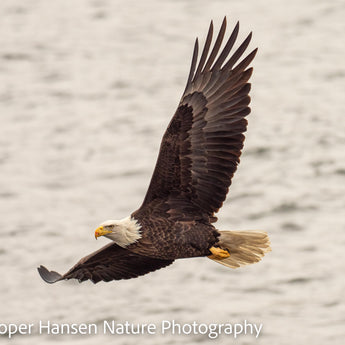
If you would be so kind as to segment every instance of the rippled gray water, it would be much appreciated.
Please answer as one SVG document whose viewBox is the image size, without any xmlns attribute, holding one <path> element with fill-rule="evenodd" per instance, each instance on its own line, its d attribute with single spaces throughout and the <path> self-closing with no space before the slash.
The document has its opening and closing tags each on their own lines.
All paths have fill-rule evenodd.
<svg viewBox="0 0 345 345">
<path fill-rule="evenodd" d="M 234 323 L 248 320 L 264 326 L 259 338 L 244 336 L 234 341 L 232 337 L 222 336 L 212 342 L 222 344 L 343 344 L 344 335 L 345 307 L 344 303 L 345 189 L 344 63 L 345 47 L 343 43 L 345 8 L 344 1 L 307 0 L 219 1 L 74 1 L 14 0 L 0 2 L 0 261 L 0 323 L 38 323 L 40 319 L 60 323 L 102 323 L 105 319 L 136 323 L 156 323 L 173 319 L 182 323 Z M 211 18 L 218 28 L 224 15 L 228 16 L 231 27 L 240 19 L 242 38 L 252 29 L 254 33 L 252 47 L 260 47 L 254 63 L 252 107 L 244 153 L 227 201 L 219 214 L 218 227 L 222 229 L 266 229 L 271 236 L 273 251 L 261 263 L 238 270 L 231 270 L 205 259 L 181 260 L 169 267 L 138 279 L 101 284 L 66 282 L 47 286 L 35 272 L 39 263 L 63 273 L 82 256 L 106 244 L 106 239 L 94 242 L 93 229 L 104 219 L 125 217 L 140 205 L 153 170 L 162 134 L 174 111 L 185 85 L 195 36 L 204 39 Z M 99 335 L 83 336 L 51 336 L 34 334 L 28 336 L 0 337 L 0 343 L 23 344 L 42 344 L 59 342 L 75 344 L 138 344 L 208 343 L 210 339 L 201 335 L 179 336 L 166 335 L 122 336 Z"/>
</svg>

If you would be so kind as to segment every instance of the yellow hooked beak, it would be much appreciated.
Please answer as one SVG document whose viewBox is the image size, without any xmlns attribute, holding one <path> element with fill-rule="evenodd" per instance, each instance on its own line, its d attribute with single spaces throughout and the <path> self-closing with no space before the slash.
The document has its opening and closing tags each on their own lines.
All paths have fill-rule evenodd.
<svg viewBox="0 0 345 345">
<path fill-rule="evenodd" d="M 105 230 L 103 226 L 99 226 L 95 231 L 95 237 L 96 239 L 101 236 L 107 235 L 108 234 L 113 232 L 109 230 Z"/>
</svg>

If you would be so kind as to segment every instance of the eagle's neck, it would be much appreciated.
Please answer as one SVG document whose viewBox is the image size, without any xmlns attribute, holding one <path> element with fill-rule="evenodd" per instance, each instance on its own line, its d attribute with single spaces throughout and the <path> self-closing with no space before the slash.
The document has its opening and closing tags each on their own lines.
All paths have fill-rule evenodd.
<svg viewBox="0 0 345 345">
<path fill-rule="evenodd" d="M 115 226 L 114 232 L 105 236 L 112 240 L 118 245 L 122 247 L 126 247 L 131 244 L 135 243 L 137 241 L 141 238 L 141 230 L 140 232 L 141 227 L 139 223 L 134 218 L 130 217 L 130 216 L 120 220 L 113 221 Z"/>
</svg>

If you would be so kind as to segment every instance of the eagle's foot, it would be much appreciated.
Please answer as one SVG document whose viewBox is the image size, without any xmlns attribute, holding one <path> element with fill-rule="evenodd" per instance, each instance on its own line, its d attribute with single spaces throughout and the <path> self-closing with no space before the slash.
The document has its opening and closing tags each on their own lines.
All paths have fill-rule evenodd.
<svg viewBox="0 0 345 345">
<path fill-rule="evenodd" d="M 213 255 L 207 256 L 211 259 L 216 259 L 221 260 L 219 259 L 224 259 L 230 256 L 230 253 L 226 250 L 224 250 L 218 247 L 212 247 L 209 249 L 212 254 Z"/>
</svg>

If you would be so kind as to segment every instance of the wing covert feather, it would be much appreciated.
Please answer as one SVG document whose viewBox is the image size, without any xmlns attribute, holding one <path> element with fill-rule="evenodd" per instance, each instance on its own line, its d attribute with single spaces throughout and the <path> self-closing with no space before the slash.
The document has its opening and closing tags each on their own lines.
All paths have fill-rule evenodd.
<svg viewBox="0 0 345 345">
<path fill-rule="evenodd" d="M 249 94 L 250 88 L 248 81 L 252 73 L 252 68 L 247 68 L 255 56 L 256 49 L 240 60 L 251 41 L 251 32 L 230 57 L 229 54 L 235 43 L 239 29 L 239 22 L 235 27 L 223 49 L 220 49 L 226 30 L 226 17 L 223 22 L 210 54 L 209 55 L 213 33 L 213 23 L 211 22 L 201 57 L 197 66 L 198 44 L 197 40 L 193 54 L 192 63 L 185 90 L 178 107 L 163 137 L 157 162 L 148 190 L 141 208 L 146 206 L 155 199 L 159 198 L 168 200 L 170 195 L 178 195 L 192 204 L 199 209 L 201 213 L 206 214 L 211 218 L 218 211 L 225 199 L 233 176 L 236 170 L 242 150 L 247 123 L 246 117 L 250 112 L 249 104 L 250 100 Z"/>
<path fill-rule="evenodd" d="M 109 244 L 83 258 L 65 274 L 61 275 L 53 271 L 49 271 L 43 266 L 39 267 L 38 270 L 41 276 L 46 282 L 51 283 L 62 280 L 76 279 L 82 282 L 86 280 L 90 280 L 94 283 L 101 281 L 109 281 L 134 278 L 148 273 L 167 266 L 171 264 L 174 260 L 165 260 L 146 257 L 132 252 L 113 243 L 109 243 Z"/>
</svg>

